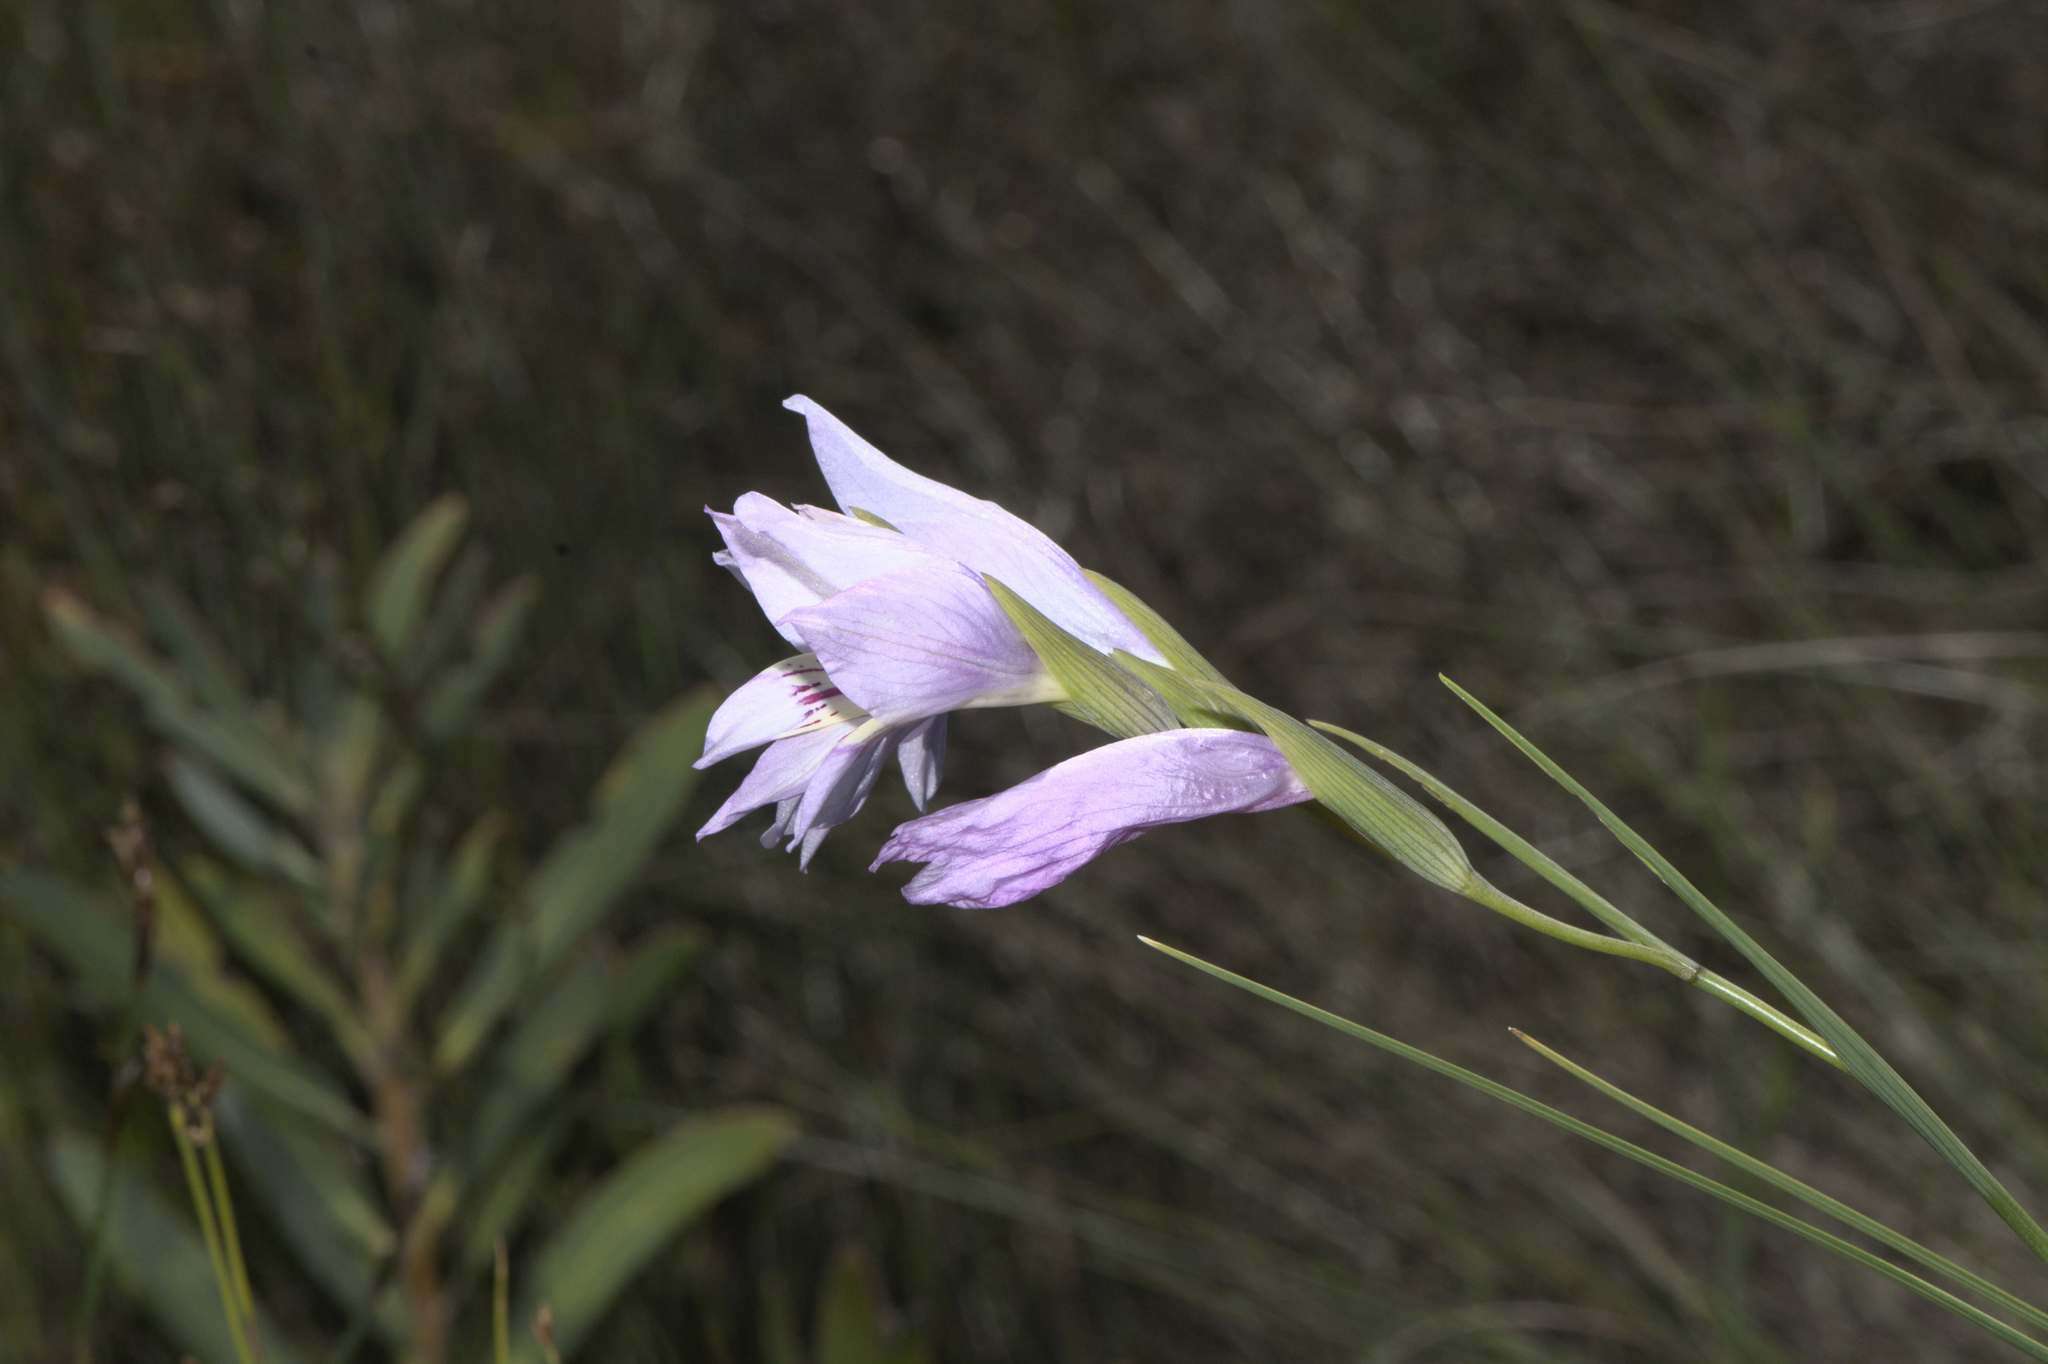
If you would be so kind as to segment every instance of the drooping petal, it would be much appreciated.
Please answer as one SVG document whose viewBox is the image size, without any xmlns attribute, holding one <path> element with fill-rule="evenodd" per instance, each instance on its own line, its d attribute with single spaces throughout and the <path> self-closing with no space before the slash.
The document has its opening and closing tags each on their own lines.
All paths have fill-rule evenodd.
<svg viewBox="0 0 2048 1364">
<path fill-rule="evenodd" d="M 704 752 L 694 765 L 701 769 L 747 749 L 831 726 L 857 724 L 868 717 L 835 687 L 815 655 L 806 652 L 772 665 L 729 694 L 708 722 Z"/>
<path fill-rule="evenodd" d="M 977 498 L 899 466 L 812 400 L 796 394 L 783 405 L 805 417 L 816 460 L 842 510 L 858 508 L 883 518 L 914 542 L 1002 580 L 1051 619 L 1099 651 L 1126 649 L 1153 662 L 1165 661 L 1140 631 L 1084 576 L 1077 563 L 1049 537 L 993 502 Z"/>
<path fill-rule="evenodd" d="M 947 740 L 947 719 L 942 714 L 903 730 L 897 757 L 906 788 L 916 809 L 921 813 L 925 811 L 939 784 Z"/>
<path fill-rule="evenodd" d="M 846 726 L 837 726 L 770 743 L 737 789 L 695 836 L 700 841 L 731 826 L 753 810 L 800 797 L 829 752 L 848 731 Z"/>
<path fill-rule="evenodd" d="M 776 814 L 774 819 L 761 835 L 760 844 L 765 849 L 772 849 L 787 840 L 788 830 L 801 799 L 799 795 L 788 797 L 776 803 Z"/>
<path fill-rule="evenodd" d="M 853 817 L 865 803 L 900 736 L 893 731 L 862 738 L 846 733 L 824 756 L 811 777 L 785 829 L 793 847 L 799 852 L 799 867 L 805 870 L 826 832 Z"/>
<path fill-rule="evenodd" d="M 988 909 L 1021 901 L 1058 883 L 1100 853 L 1156 827 L 1225 813 L 1270 810 L 1310 799 L 1308 790 L 1265 736 L 1218 729 L 1198 729 L 1139 736 L 1086 752 L 997 795 L 957 805 L 903 824 L 889 837 L 870 870 L 900 860 L 927 864 L 903 889 L 906 900 Z"/>
<path fill-rule="evenodd" d="M 966 707 L 1040 703 L 1062 695 L 1038 658 L 977 576 L 957 564 L 943 562 L 859 582 L 825 601 L 784 616 L 778 624 L 793 630 L 824 665 L 834 685 L 880 724 L 902 724 Z"/>
</svg>

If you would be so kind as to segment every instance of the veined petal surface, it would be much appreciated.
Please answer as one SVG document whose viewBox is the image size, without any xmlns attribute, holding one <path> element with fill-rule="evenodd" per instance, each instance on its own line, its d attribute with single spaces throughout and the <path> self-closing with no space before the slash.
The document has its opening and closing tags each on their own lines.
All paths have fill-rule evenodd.
<svg viewBox="0 0 2048 1364">
<path fill-rule="evenodd" d="M 815 654 L 804 653 L 772 665 L 732 692 L 713 714 L 707 726 L 704 754 L 693 765 L 702 769 L 735 754 L 777 740 L 836 725 L 857 724 L 868 717 L 833 685 Z"/>
<path fill-rule="evenodd" d="M 823 664 L 833 684 L 880 725 L 901 724 L 968 707 L 1035 703 L 1059 699 L 1062 694 L 1040 661 L 978 577 L 957 563 L 944 562 L 861 581 L 821 603 L 787 614 L 778 623 L 794 632 Z"/>
<path fill-rule="evenodd" d="M 1049 537 L 995 503 L 972 496 L 898 465 L 811 399 L 797 394 L 783 404 L 805 418 L 816 459 L 842 510 L 858 508 L 883 518 L 914 542 L 1004 581 L 1044 614 L 1095 649 L 1106 653 L 1121 648 L 1150 661 L 1165 662 L 1151 642 L 1087 579 L 1077 563 Z"/>
<path fill-rule="evenodd" d="M 992 909 L 1026 899 L 1056 884 L 1101 853 L 1158 826 L 1223 814 L 1270 810 L 1309 800 L 1311 795 L 1270 740 L 1261 735 L 1218 729 L 1185 729 L 1127 739 L 1084 753 L 994 796 L 959 804 L 905 823 L 887 841 L 870 870 L 901 860 L 926 864 L 902 892 L 913 903 Z"/>
</svg>

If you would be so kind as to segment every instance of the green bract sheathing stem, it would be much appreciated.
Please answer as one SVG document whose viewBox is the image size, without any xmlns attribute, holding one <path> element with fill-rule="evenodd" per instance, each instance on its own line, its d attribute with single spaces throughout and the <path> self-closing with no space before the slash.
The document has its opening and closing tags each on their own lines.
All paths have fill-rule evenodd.
<svg viewBox="0 0 2048 1364">
<path fill-rule="evenodd" d="M 1228 679 L 1201 654 L 1162 616 L 1127 588 L 1100 573 L 1083 568 L 1084 573 L 1164 656 L 1176 671 L 1198 679 L 1230 686 Z"/>
<path fill-rule="evenodd" d="M 1004 611 L 1068 696 L 1064 708 L 1077 718 L 1120 739 L 1167 731 L 1178 727 L 1173 710 L 1157 692 L 1104 655 L 1074 637 L 993 576 L 983 575 L 983 580 Z"/>
</svg>

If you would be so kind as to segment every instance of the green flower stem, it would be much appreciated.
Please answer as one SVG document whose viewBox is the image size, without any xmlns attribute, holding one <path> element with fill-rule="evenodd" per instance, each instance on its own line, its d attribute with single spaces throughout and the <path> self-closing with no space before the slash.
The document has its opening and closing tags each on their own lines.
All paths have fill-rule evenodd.
<svg viewBox="0 0 2048 1364">
<path fill-rule="evenodd" d="M 1504 893 L 1473 871 L 1458 892 L 1466 898 L 1521 925 L 1578 948 L 1657 966 L 1683 980 L 1692 980 L 1700 972 L 1697 964 L 1667 946 L 1647 944 L 1585 930 L 1542 913 Z"/>
<path fill-rule="evenodd" d="M 492 1318 L 493 1328 L 493 1364 L 510 1364 L 509 1303 L 509 1267 L 506 1243 L 502 1235 L 495 1243 Z"/>
<path fill-rule="evenodd" d="M 224 1257 L 232 1275 L 232 1280 L 245 1319 L 253 1325 L 255 1314 L 254 1300 L 240 1243 L 238 1228 L 216 1131 L 212 1140 L 207 1141 L 203 1147 L 206 1170 L 216 1207 L 221 1231 Z"/>
<path fill-rule="evenodd" d="M 232 1273 L 227 1264 L 213 1206 L 187 1124 L 187 1114 L 182 1104 L 174 1103 L 169 1106 L 169 1119 L 216 1283 L 239 1364 L 253 1364 L 243 1324 L 243 1317 Z"/>
<path fill-rule="evenodd" d="M 1509 1029 L 1515 1037 L 1550 1062 L 1637 1114 L 1768 1184 L 1800 1200 L 1925 1267 L 1964 1286 L 2013 1313 L 2035 1329 L 2048 1333 L 2048 1313 L 1926 1246 L 1771 1165 L 1634 1096 L 1517 1029 Z"/>
<path fill-rule="evenodd" d="M 1528 841 L 1417 764 L 1381 744 L 1340 726 L 1311 720 L 1314 727 L 1342 739 L 1409 776 L 1439 802 L 1572 899 L 1603 924 L 1630 941 L 1670 952 L 1680 960 L 1687 960 L 1656 935 Z M 1691 974 L 1672 972 L 1712 997 L 1743 1012 L 1837 1069 L 1847 1069 L 1833 1047 L 1819 1034 L 1725 977 L 1695 965 Z"/>
</svg>

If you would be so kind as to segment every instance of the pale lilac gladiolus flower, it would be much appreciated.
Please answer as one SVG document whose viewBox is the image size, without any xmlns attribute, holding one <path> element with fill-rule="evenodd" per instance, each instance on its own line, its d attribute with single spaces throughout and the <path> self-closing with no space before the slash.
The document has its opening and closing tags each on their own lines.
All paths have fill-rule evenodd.
<svg viewBox="0 0 2048 1364">
<path fill-rule="evenodd" d="M 1120 648 L 1157 662 L 1162 656 L 1053 541 L 1006 510 L 898 466 L 809 399 L 798 396 L 784 405 L 804 416 L 820 468 L 843 512 L 784 506 L 753 492 L 741 497 L 730 514 L 711 512 L 727 546 L 715 559 L 745 582 L 779 633 L 802 652 L 765 670 L 733 693 L 711 719 L 700 767 L 766 744 L 752 772 L 698 834 L 701 839 L 768 805 L 777 810 L 763 846 L 785 841 L 806 866 L 827 831 L 856 814 L 893 756 L 920 811 L 936 790 L 944 757 L 946 714 L 957 709 L 1052 702 L 1065 695 L 986 587 L 980 575 L 992 574 L 1075 637 L 1106 653 Z M 886 529 L 847 515 L 855 509 L 889 523 Z"/>
<path fill-rule="evenodd" d="M 1127 739 L 1086 752 L 994 796 L 959 804 L 902 824 L 885 844 L 870 870 L 898 860 L 925 864 L 902 892 L 912 902 L 989 909 L 1015 903 L 1057 884 L 1099 854 L 1156 827 L 1221 814 L 1267 811 L 1306 801 L 1312 796 L 1271 741 L 1263 736 L 1222 729 L 1181 729 Z"/>
</svg>

